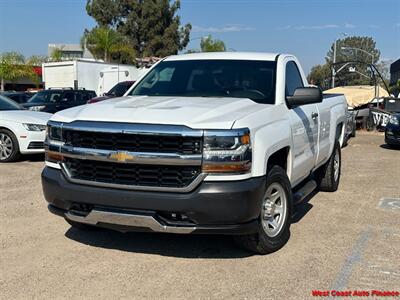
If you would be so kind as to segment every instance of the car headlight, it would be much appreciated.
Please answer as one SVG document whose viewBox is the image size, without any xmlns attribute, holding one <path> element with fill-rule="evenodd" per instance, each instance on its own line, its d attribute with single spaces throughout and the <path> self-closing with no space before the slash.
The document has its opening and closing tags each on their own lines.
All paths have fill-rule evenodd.
<svg viewBox="0 0 400 300">
<path fill-rule="evenodd" d="M 46 107 L 44 106 L 33 106 L 28 108 L 30 109 L 28 110 L 35 111 L 40 111 L 44 109 Z"/>
<path fill-rule="evenodd" d="M 60 123 L 50 121 L 47 123 L 46 134 L 46 139 L 50 140 L 51 141 L 62 141 L 62 128 Z"/>
<path fill-rule="evenodd" d="M 58 163 L 62 161 L 63 160 L 63 156 L 59 153 L 60 149 L 60 148 L 64 143 L 62 139 L 62 128 L 61 123 L 50 121 L 47 124 L 46 130 L 45 149 L 45 160 L 52 163 Z"/>
<path fill-rule="evenodd" d="M 251 170 L 252 156 L 250 138 L 250 133 L 248 129 L 239 129 L 235 130 L 228 130 L 224 131 L 218 130 L 207 130 L 204 132 L 203 153 L 203 164 L 202 169 L 204 173 L 229 174 L 240 174 L 249 173 Z"/>
<path fill-rule="evenodd" d="M 396 117 L 398 116 L 392 115 L 389 117 L 389 123 L 394 124 L 392 125 L 397 125 L 398 127 L 399 123 L 399 119 Z"/>
<path fill-rule="evenodd" d="M 26 123 L 22 124 L 25 128 L 26 130 L 31 131 L 42 131 L 46 130 L 46 125 L 35 124 L 31 124 Z"/>
</svg>

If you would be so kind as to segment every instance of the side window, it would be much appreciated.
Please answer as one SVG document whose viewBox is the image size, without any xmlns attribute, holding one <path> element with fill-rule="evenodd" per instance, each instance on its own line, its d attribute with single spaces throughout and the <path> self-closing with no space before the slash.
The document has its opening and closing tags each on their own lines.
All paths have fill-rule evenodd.
<svg viewBox="0 0 400 300">
<path fill-rule="evenodd" d="M 304 87 L 302 79 L 299 71 L 294 61 L 289 61 L 286 65 L 286 78 L 285 95 L 287 96 L 291 96 L 293 95 L 296 88 L 300 87 Z"/>
<path fill-rule="evenodd" d="M 72 92 L 65 92 L 63 95 L 63 99 L 67 99 L 68 102 L 73 102 L 74 100 L 74 93 Z"/>
<path fill-rule="evenodd" d="M 81 94 L 80 92 L 80 97 L 81 97 L 80 101 L 84 101 L 85 102 L 89 100 L 90 99 L 89 95 L 90 94 L 86 92 L 82 92 Z"/>
</svg>

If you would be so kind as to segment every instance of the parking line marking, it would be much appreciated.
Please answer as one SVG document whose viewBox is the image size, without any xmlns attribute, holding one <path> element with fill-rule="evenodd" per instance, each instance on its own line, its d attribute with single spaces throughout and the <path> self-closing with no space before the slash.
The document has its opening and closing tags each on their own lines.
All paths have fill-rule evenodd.
<svg viewBox="0 0 400 300">
<path fill-rule="evenodd" d="M 333 285 L 332 286 L 331 290 L 340 290 L 344 289 L 347 285 L 353 270 L 354 265 L 360 263 L 362 259 L 362 255 L 365 248 L 371 235 L 371 229 L 369 226 L 366 230 L 362 231 L 359 238 L 355 244 L 350 255 L 346 259 Z M 332 297 L 328 298 L 332 300 Z"/>
<path fill-rule="evenodd" d="M 392 210 L 396 210 L 400 209 L 400 198 L 387 198 L 383 197 L 385 198 L 381 198 L 379 202 L 379 208 Z"/>
</svg>

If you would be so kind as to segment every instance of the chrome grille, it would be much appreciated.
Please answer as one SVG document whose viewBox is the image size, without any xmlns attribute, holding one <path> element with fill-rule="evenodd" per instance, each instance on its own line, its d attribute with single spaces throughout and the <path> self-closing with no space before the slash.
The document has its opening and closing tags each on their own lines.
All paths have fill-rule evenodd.
<svg viewBox="0 0 400 300">
<path fill-rule="evenodd" d="M 201 172 L 200 166 L 165 166 L 143 165 L 127 164 L 76 159 L 72 158 L 65 158 L 64 165 L 69 174 L 70 178 L 85 181 L 112 184 L 116 185 L 133 186 L 162 187 L 183 188 L 189 186 Z"/>
<path fill-rule="evenodd" d="M 202 141 L 201 137 L 196 137 L 173 135 L 175 136 L 161 135 L 129 134 L 123 133 L 112 133 L 67 130 L 66 129 L 63 133 L 65 144 L 73 147 L 93 149 L 97 149 L 119 151 L 140 152 L 163 153 L 192 154 L 201 154 L 202 148 Z"/>
</svg>

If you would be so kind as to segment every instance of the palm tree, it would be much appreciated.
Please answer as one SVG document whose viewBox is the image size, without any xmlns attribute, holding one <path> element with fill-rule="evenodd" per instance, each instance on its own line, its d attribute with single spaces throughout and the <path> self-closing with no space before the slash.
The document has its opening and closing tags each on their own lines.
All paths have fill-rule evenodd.
<svg viewBox="0 0 400 300">
<path fill-rule="evenodd" d="M 134 48 L 129 46 L 129 43 L 125 37 L 113 29 L 106 27 L 96 27 L 90 31 L 86 31 L 83 36 L 81 40 L 81 44 L 83 48 L 87 48 L 92 54 L 96 59 L 102 59 L 106 62 L 111 62 L 114 56 L 117 55 L 122 56 L 122 55 L 130 57 L 133 61 L 134 57 Z"/>
<path fill-rule="evenodd" d="M 19 53 L 15 52 L 7 52 L 0 55 L 0 72 L 1 86 L 0 90 L 4 92 L 5 85 L 5 81 L 15 81 L 21 78 L 28 77 L 32 78 L 36 75 L 33 70 L 31 64 L 27 63 L 23 55 Z"/>
</svg>

